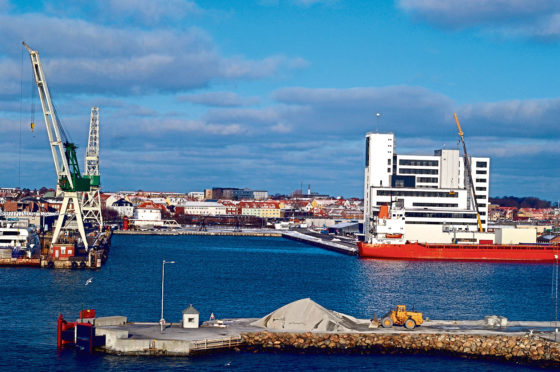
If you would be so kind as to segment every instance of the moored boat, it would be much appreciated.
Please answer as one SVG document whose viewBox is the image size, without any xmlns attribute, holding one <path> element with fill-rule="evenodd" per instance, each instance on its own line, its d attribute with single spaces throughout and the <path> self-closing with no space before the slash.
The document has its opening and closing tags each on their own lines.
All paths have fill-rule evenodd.
<svg viewBox="0 0 560 372">
<path fill-rule="evenodd" d="M 477 239 L 468 242 L 451 239 L 452 243 L 426 243 L 406 240 L 404 232 L 406 228 L 404 210 L 397 209 L 390 212 L 388 205 L 380 206 L 379 213 L 375 220 L 369 241 L 365 242 L 358 242 L 358 253 L 361 258 L 391 259 L 400 260 L 448 260 L 471 261 L 501 261 L 524 262 L 553 262 L 559 259 L 560 244 L 541 244 L 537 243 L 517 244 L 496 244 L 493 240 Z M 457 233 L 449 231 L 450 238 Z"/>
<path fill-rule="evenodd" d="M 359 256 L 363 258 L 391 259 L 402 260 L 451 260 L 474 261 L 505 261 L 528 262 L 553 262 L 557 259 L 560 249 L 560 245 L 540 244 L 517 244 L 513 245 L 491 244 L 432 244 L 413 242 L 406 242 L 403 244 L 396 244 L 386 243 L 374 244 L 358 242 Z"/>
</svg>

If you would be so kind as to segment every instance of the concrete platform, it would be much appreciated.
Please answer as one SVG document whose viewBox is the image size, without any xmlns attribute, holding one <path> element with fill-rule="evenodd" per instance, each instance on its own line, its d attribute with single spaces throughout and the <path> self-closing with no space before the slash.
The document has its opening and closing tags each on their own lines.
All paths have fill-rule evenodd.
<svg viewBox="0 0 560 372">
<path fill-rule="evenodd" d="M 106 317 L 95 323 L 96 336 L 105 336 L 106 342 L 104 347 L 99 348 L 99 351 L 122 355 L 164 355 L 185 356 L 204 351 L 238 347 L 243 345 L 243 338 L 245 334 L 267 332 L 273 334 L 289 333 L 294 334 L 343 334 L 340 332 L 309 332 L 305 330 L 288 329 L 284 330 L 274 330 L 250 325 L 256 318 L 228 319 L 223 320 L 224 327 L 203 326 L 196 329 L 185 329 L 178 323 L 167 324 L 161 333 L 160 323 L 152 323 L 132 322 L 122 323 L 123 317 Z M 554 341 L 554 322 L 516 321 L 510 321 L 506 327 L 500 327 L 488 326 L 484 320 L 469 321 L 449 320 L 431 320 L 412 330 L 407 330 L 403 327 L 395 326 L 391 328 L 369 328 L 366 319 L 363 324 L 356 325 L 356 329 L 343 333 L 361 335 L 401 335 L 405 337 L 413 335 L 456 335 L 521 337 L 529 334 Z M 116 322 L 122 325 L 108 325 Z"/>
<path fill-rule="evenodd" d="M 284 238 L 301 242 L 326 249 L 335 252 L 354 256 L 358 254 L 358 249 L 355 242 L 346 242 L 340 239 L 340 241 L 334 241 L 332 240 L 339 237 L 333 236 L 326 236 L 321 234 L 306 232 L 305 233 L 298 231 L 286 231 L 281 234 Z"/>
</svg>

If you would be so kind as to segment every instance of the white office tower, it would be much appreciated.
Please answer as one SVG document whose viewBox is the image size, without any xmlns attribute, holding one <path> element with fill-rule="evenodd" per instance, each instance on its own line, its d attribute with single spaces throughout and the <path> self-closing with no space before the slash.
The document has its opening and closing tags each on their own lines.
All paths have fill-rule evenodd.
<svg viewBox="0 0 560 372">
<path fill-rule="evenodd" d="M 469 183 L 468 173 L 465 172 L 465 162 L 458 149 L 446 149 L 436 150 L 433 155 L 398 155 L 395 150 L 395 138 L 393 133 L 367 133 L 366 138 L 366 151 L 364 205 L 364 232 L 368 242 L 372 223 L 379 210 L 379 206 L 387 204 L 394 208 L 405 208 L 405 238 L 409 240 L 431 241 L 430 234 L 435 235 L 451 231 L 476 231 L 478 227 L 474 200 Z M 487 222 L 490 164 L 490 158 L 471 157 L 471 167 L 477 202 L 483 228 L 486 230 Z"/>
</svg>

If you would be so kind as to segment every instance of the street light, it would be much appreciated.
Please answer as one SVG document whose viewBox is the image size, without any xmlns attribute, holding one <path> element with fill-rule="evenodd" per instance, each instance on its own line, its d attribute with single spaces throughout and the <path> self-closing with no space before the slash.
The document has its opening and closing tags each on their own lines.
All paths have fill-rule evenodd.
<svg viewBox="0 0 560 372">
<path fill-rule="evenodd" d="M 554 269 L 555 274 L 555 278 L 556 282 L 555 287 L 555 341 L 557 341 L 558 335 L 558 281 L 559 277 L 558 264 L 558 254 L 556 254 L 555 256 L 554 254 L 555 262 L 555 271 Z"/>
<path fill-rule="evenodd" d="M 173 264 L 176 262 L 174 261 L 169 261 L 163 260 L 162 263 L 162 277 L 161 298 L 161 311 L 160 328 L 160 332 L 163 333 L 164 329 L 165 320 L 164 317 L 164 282 L 165 268 L 165 264 Z"/>
</svg>

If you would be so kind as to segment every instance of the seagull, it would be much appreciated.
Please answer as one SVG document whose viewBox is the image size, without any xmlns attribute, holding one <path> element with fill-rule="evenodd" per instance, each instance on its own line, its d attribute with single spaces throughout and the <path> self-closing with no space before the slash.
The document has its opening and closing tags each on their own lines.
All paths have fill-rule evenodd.
<svg viewBox="0 0 560 372">
<path fill-rule="evenodd" d="M 91 278 L 87 279 L 86 283 L 85 281 L 85 286 L 89 285 L 92 281 L 93 279 L 93 277 L 89 277 Z"/>
</svg>

